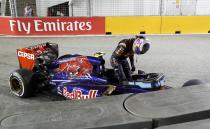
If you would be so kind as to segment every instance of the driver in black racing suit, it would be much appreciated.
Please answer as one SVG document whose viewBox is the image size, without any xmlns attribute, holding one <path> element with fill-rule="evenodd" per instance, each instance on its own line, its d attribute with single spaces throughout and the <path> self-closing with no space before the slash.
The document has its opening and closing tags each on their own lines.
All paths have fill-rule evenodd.
<svg viewBox="0 0 210 129">
<path fill-rule="evenodd" d="M 114 69 L 115 70 L 115 74 L 121 84 L 123 83 L 127 83 L 128 81 L 132 81 L 131 72 L 131 71 L 133 72 L 135 71 L 134 58 L 134 54 L 141 55 L 139 54 L 144 54 L 149 50 L 150 46 L 149 42 L 148 41 L 145 36 L 140 35 L 136 35 L 136 37 L 135 38 L 125 39 L 121 40 L 118 44 L 118 45 L 112 54 L 110 64 L 111 62 L 111 65 Z M 128 57 L 130 60 L 131 70 L 127 59 Z"/>
</svg>

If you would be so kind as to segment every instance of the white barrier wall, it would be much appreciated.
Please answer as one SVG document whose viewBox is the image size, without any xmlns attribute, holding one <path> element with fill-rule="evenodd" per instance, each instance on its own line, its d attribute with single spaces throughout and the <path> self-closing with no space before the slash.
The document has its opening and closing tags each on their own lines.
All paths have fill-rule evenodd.
<svg viewBox="0 0 210 129">
<path fill-rule="evenodd" d="M 37 12 L 37 16 L 47 16 L 47 11 L 48 7 L 50 7 L 54 5 L 60 4 L 69 1 L 67 0 L 36 0 Z"/>
<path fill-rule="evenodd" d="M 182 0 L 181 3 L 181 11 L 180 9 L 181 15 L 196 15 L 196 6 L 197 0 Z"/>
<path fill-rule="evenodd" d="M 120 15 L 118 16 L 125 15 L 133 15 L 134 13 L 134 0 L 129 0 L 129 2 L 126 1 L 128 0 L 103 0 L 105 1 L 99 0 L 93 0 L 92 3 L 92 15 L 95 16 L 111 16 Z"/>
<path fill-rule="evenodd" d="M 160 1 L 158 0 L 92 0 L 92 4 L 91 2 L 92 8 L 92 15 L 95 16 L 127 16 L 144 15 L 157 15 L 161 14 L 159 12 L 160 6 L 159 8 Z"/>
<path fill-rule="evenodd" d="M 47 16 L 47 8 L 51 6 L 59 4 L 70 1 L 70 3 L 73 3 L 73 6 L 69 6 L 69 15 L 73 14 L 73 16 L 149 16 L 170 15 L 210 15 L 210 0 L 36 0 L 37 10 L 37 15 L 40 16 Z"/>
<path fill-rule="evenodd" d="M 197 0 L 197 4 L 196 7 L 197 5 L 196 10 L 196 15 L 210 15 L 210 0 Z"/>
<path fill-rule="evenodd" d="M 136 14 L 141 15 L 145 15 L 143 16 L 148 15 L 160 15 L 160 6 L 159 6 L 161 2 L 161 0 L 135 0 L 137 3 L 138 1 L 140 2 L 136 4 L 135 2 L 135 12 L 134 16 Z"/>
<path fill-rule="evenodd" d="M 89 2 L 88 0 L 74 0 L 72 1 L 73 5 L 73 16 L 89 16 L 88 12 L 89 14 L 89 4 L 88 6 Z M 71 12 L 71 9 L 70 10 Z"/>
<path fill-rule="evenodd" d="M 0 17 L 2 12 L 2 8 L 1 5 L 2 5 L 1 2 L 3 1 L 0 0 Z"/>
<path fill-rule="evenodd" d="M 73 3 L 73 16 L 88 16 L 88 11 L 89 7 L 88 4 L 88 0 L 36 0 L 37 10 L 37 15 L 40 16 L 47 16 L 47 8 L 52 6 L 60 4 L 66 2 Z M 71 17 L 72 13 L 72 10 L 70 5 L 69 6 L 69 14 Z"/>
</svg>

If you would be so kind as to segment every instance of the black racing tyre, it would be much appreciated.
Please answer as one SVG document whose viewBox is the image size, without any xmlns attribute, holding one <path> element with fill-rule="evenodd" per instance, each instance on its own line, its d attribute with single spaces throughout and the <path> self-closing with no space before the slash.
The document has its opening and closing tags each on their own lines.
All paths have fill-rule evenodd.
<svg viewBox="0 0 210 129">
<path fill-rule="evenodd" d="M 183 86 L 184 87 L 196 85 L 200 85 L 205 83 L 198 79 L 191 79 L 193 80 L 189 80 L 184 83 Z"/>
<path fill-rule="evenodd" d="M 25 98 L 30 97 L 34 95 L 36 83 L 33 78 L 33 72 L 25 69 L 19 69 L 11 73 L 9 77 L 9 81 L 10 89 L 13 95 L 14 94 L 16 96 L 23 98 Z"/>
</svg>

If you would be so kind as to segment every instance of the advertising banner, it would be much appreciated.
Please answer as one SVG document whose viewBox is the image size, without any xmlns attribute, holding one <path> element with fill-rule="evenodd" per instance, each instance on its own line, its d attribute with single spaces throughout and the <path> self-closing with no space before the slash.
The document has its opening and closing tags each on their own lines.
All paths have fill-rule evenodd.
<svg viewBox="0 0 210 129">
<path fill-rule="evenodd" d="M 7 35 L 58 35 L 96 35 L 105 34 L 105 17 L 65 17 L 59 18 L 61 17 L 55 17 L 31 18 L 16 18 L 4 17 L 0 17 L 0 34 Z"/>
</svg>

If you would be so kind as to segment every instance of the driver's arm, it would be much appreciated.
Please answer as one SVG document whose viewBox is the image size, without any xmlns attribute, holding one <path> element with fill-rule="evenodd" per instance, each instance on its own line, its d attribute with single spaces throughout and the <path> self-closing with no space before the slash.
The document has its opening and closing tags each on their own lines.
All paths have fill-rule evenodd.
<svg viewBox="0 0 210 129">
<path fill-rule="evenodd" d="M 131 70 L 132 72 L 135 71 L 134 59 L 134 55 L 130 55 L 129 58 L 131 66 Z"/>
</svg>

